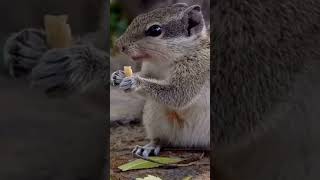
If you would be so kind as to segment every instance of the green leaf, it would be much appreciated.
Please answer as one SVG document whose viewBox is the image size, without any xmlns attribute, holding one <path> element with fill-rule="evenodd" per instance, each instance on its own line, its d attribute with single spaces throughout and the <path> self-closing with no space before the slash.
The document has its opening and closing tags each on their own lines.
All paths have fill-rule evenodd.
<svg viewBox="0 0 320 180">
<path fill-rule="evenodd" d="M 146 176 L 148 177 L 142 178 L 136 178 L 136 180 L 163 180 L 161 178 L 150 175 Z"/>
<path fill-rule="evenodd" d="M 156 163 L 141 159 L 136 159 L 138 160 L 135 160 L 120 166 L 118 168 L 122 170 L 123 171 L 133 170 L 138 169 L 145 169 L 154 168 L 162 166 L 162 164 L 160 164 Z M 169 157 L 149 157 L 149 159 L 165 164 L 170 164 L 177 163 L 183 160 L 181 158 Z"/>
</svg>

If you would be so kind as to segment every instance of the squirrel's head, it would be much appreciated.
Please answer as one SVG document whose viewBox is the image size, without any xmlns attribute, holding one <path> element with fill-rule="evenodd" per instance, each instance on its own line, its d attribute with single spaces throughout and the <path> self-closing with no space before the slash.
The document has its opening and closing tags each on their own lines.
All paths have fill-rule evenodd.
<svg viewBox="0 0 320 180">
<path fill-rule="evenodd" d="M 156 9 L 150 12 L 137 16 L 129 26 L 124 34 L 117 40 L 116 44 L 119 49 L 134 60 L 167 60 L 184 55 L 189 52 L 197 46 L 199 46 L 200 40 L 207 36 L 205 23 L 200 6 L 196 5 L 189 6 L 183 3 L 179 3 L 167 7 Z"/>
</svg>

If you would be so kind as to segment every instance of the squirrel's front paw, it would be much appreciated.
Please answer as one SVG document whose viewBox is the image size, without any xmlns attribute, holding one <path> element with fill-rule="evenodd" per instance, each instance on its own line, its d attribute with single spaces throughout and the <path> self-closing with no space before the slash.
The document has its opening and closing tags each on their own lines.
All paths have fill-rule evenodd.
<svg viewBox="0 0 320 180">
<path fill-rule="evenodd" d="M 90 46 L 83 45 L 79 46 L 75 46 L 70 48 L 53 49 L 48 51 L 41 57 L 40 62 L 32 71 L 31 78 L 32 86 L 44 89 L 48 93 L 61 90 L 65 92 L 70 91 L 82 89 L 86 87 L 89 83 L 97 79 L 94 78 L 99 76 L 99 69 L 102 65 L 101 64 L 95 55 L 99 53 L 96 49 Z"/>
<path fill-rule="evenodd" d="M 121 82 L 119 86 L 119 88 L 125 91 L 126 92 L 128 92 L 136 89 L 137 87 L 137 81 L 135 77 L 133 76 L 131 77 L 125 77 Z"/>
<path fill-rule="evenodd" d="M 112 73 L 111 78 L 111 83 L 113 86 L 117 86 L 120 85 L 120 84 L 125 77 L 125 74 L 123 70 L 117 70 L 119 71 L 114 71 L 116 72 Z"/>
<path fill-rule="evenodd" d="M 4 62 L 9 71 L 12 76 L 17 77 L 24 76 L 30 73 L 33 67 L 38 63 L 40 58 L 48 49 L 46 42 L 46 37 L 45 32 L 37 29 L 26 29 L 21 31 L 10 36 L 5 43 L 3 51 L 4 55 Z"/>
</svg>

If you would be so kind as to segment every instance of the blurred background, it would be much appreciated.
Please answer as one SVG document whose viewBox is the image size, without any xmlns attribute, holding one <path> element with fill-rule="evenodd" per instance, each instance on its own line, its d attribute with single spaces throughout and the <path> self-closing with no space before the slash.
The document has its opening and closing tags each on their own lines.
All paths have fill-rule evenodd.
<svg viewBox="0 0 320 180">
<path fill-rule="evenodd" d="M 1 0 L 0 10 L 0 94 L 0 180 L 13 180 L 30 179 L 37 180 L 50 179 L 54 180 L 99 179 L 104 169 L 106 150 L 106 130 L 105 125 L 108 100 L 104 89 L 99 89 L 83 94 L 76 94 L 67 98 L 49 98 L 39 90 L 30 88 L 29 82 L 24 78 L 15 79 L 10 77 L 3 65 L 3 53 L 2 49 L 5 41 L 12 33 L 20 31 L 26 28 L 43 28 L 43 19 L 45 14 L 65 14 L 69 16 L 68 22 L 75 37 L 86 37 L 94 42 L 96 46 L 108 51 L 109 43 L 107 34 L 109 29 L 106 25 L 108 3 L 101 0 Z"/>
</svg>

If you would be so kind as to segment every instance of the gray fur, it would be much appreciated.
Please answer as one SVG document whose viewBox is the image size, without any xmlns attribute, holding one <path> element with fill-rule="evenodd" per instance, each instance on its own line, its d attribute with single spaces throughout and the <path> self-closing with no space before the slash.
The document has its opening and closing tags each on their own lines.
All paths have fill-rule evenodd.
<svg viewBox="0 0 320 180">
<path fill-rule="evenodd" d="M 214 36 L 214 51 L 211 69 L 212 73 L 211 114 L 213 118 L 211 131 L 212 145 L 212 169 L 217 180 L 318 180 L 320 176 L 320 140 L 320 120 L 320 102 L 320 40 L 320 5 L 318 0 L 244 1 L 222 0 L 214 2 L 211 10 L 213 19 L 212 32 Z"/>
<path fill-rule="evenodd" d="M 95 47 L 84 45 L 79 45 L 71 48 L 61 49 L 53 49 L 48 51 L 41 57 L 40 62 L 32 71 L 31 78 L 33 86 L 40 87 L 49 90 L 52 88 L 61 88 L 65 89 L 72 90 L 78 89 L 83 90 L 87 89 L 90 85 L 108 81 L 108 65 L 107 61 L 109 56 L 106 53 L 94 48 Z"/>
<path fill-rule="evenodd" d="M 156 22 L 163 26 L 165 32 L 164 39 L 168 38 L 185 36 L 187 32 L 187 25 L 188 21 L 187 20 L 189 16 L 188 13 L 195 7 L 200 7 L 198 6 L 192 6 L 188 8 L 187 6 L 168 6 L 168 7 L 156 9 L 150 12 L 142 14 L 136 17 L 129 26 L 125 34 L 121 36 L 118 41 L 120 43 L 123 41 L 127 43 L 130 41 L 133 42 L 139 40 L 144 37 L 144 33 L 148 25 Z M 175 28 L 177 28 L 179 33 L 175 34 L 173 33 Z M 201 18 L 203 19 L 201 11 L 200 12 Z M 184 28 L 183 30 L 180 28 Z"/>
<path fill-rule="evenodd" d="M 27 75 L 31 72 L 32 68 L 36 66 L 40 57 L 45 53 L 48 49 L 45 39 L 45 34 L 43 31 L 35 29 L 25 29 L 25 30 L 12 34 L 7 40 L 4 46 L 3 52 L 4 56 L 4 62 L 9 71 L 11 76 L 15 77 L 19 77 Z"/>
<path fill-rule="evenodd" d="M 178 3 L 171 5 L 171 7 L 185 7 L 189 6 L 185 3 Z"/>
<path fill-rule="evenodd" d="M 184 22 L 180 20 L 173 20 L 161 26 L 163 27 L 165 31 L 163 35 L 163 38 L 168 38 L 166 39 L 177 37 L 183 36 L 187 36 L 187 33 Z"/>
<path fill-rule="evenodd" d="M 31 81 L 31 85 L 34 87 L 42 88 L 47 92 L 54 92 L 62 89 L 62 93 L 76 91 L 84 91 L 93 86 L 102 83 L 107 86 L 109 85 L 109 75 L 108 71 L 109 67 L 109 55 L 105 52 L 94 47 L 90 41 L 81 39 L 75 39 L 74 46 L 70 48 L 54 49 L 48 49 L 46 42 L 46 35 L 44 31 L 36 29 L 25 29 L 17 33 L 11 35 L 6 41 L 4 49 L 4 58 L 5 64 L 12 76 L 17 77 L 27 76 Z"/>
</svg>

